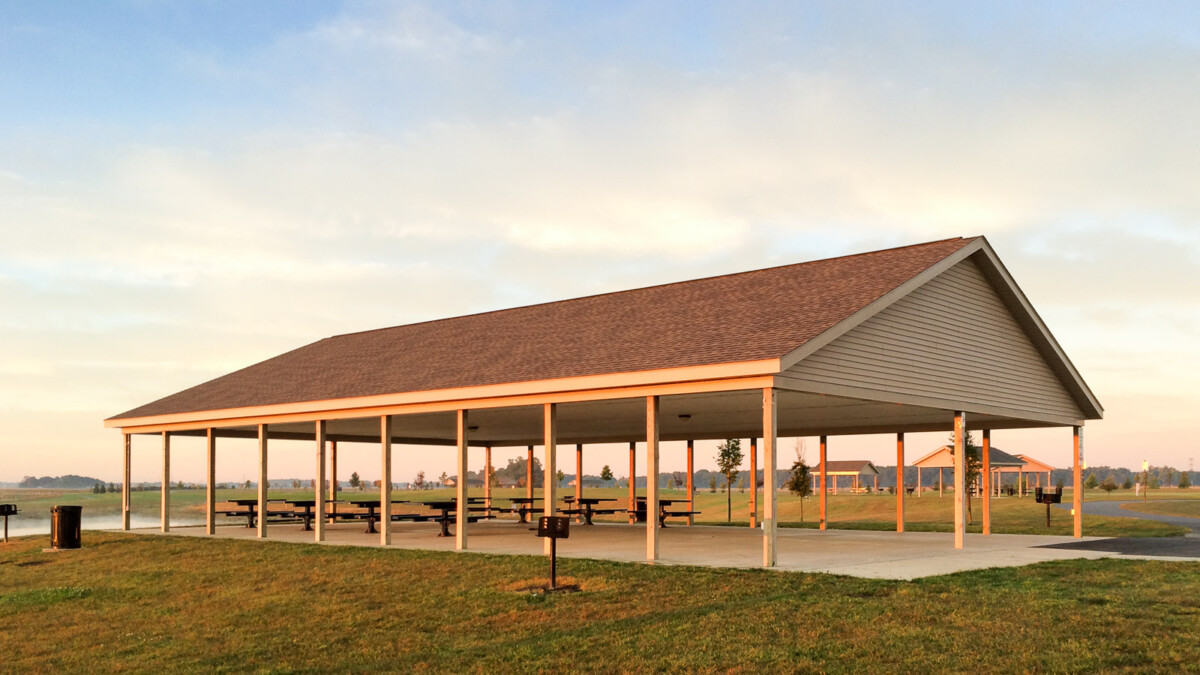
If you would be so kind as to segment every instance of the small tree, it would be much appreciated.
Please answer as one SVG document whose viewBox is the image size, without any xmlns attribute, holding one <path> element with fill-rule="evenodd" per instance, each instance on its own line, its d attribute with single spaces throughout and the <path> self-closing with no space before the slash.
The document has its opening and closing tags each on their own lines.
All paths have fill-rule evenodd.
<svg viewBox="0 0 1200 675">
<path fill-rule="evenodd" d="M 799 448 L 797 448 L 797 457 L 792 466 L 790 475 L 785 486 L 791 493 L 800 497 L 801 513 L 801 522 L 804 523 L 804 512 L 803 508 L 804 498 L 812 494 L 812 485 L 811 470 L 806 464 Z"/>
<path fill-rule="evenodd" d="M 556 471 L 556 485 L 560 485 L 563 483 L 565 476 L 564 472 L 561 469 Z M 577 481 L 579 478 L 577 476 Z"/>
<path fill-rule="evenodd" d="M 292 487 L 293 489 L 297 489 L 301 488 L 301 482 L 297 479 L 293 479 L 292 482 Z"/>
<path fill-rule="evenodd" d="M 110 482 L 107 486 L 107 491 L 108 493 L 112 493 L 117 492 L 117 490 L 114 484 Z"/>
<path fill-rule="evenodd" d="M 251 489 L 253 486 L 251 480 L 247 479 L 244 484 L 244 489 Z"/>
<path fill-rule="evenodd" d="M 1088 475 L 1085 481 L 1084 487 L 1087 489 L 1095 489 L 1099 486 L 1099 482 L 1094 472 Z"/>
<path fill-rule="evenodd" d="M 739 477 L 737 485 L 740 493 L 744 493 L 746 488 L 746 481 L 744 477 Z"/>
<path fill-rule="evenodd" d="M 613 473 L 609 465 L 604 465 L 600 473 L 600 477 L 602 481 L 610 482 L 614 480 Z"/>
<path fill-rule="evenodd" d="M 449 477 L 448 475 L 444 470 L 439 477 L 438 481 L 440 485 L 446 486 Z"/>
<path fill-rule="evenodd" d="M 709 486 L 710 493 L 714 493 L 717 491 L 718 483 L 717 479 L 715 475 L 710 475 Z"/>
<path fill-rule="evenodd" d="M 349 480 L 349 484 L 351 488 L 355 488 L 361 491 L 363 488 L 363 484 L 361 478 L 357 472 L 352 472 Z"/>
<path fill-rule="evenodd" d="M 1119 488 L 1117 482 L 1116 484 L 1115 476 L 1110 475 L 1098 486 L 1107 493 L 1110 493 Z"/>
<path fill-rule="evenodd" d="M 419 471 L 413 481 L 413 487 L 419 490 L 425 488 L 426 484 L 425 475 L 425 471 Z"/>
<path fill-rule="evenodd" d="M 736 475 L 743 459 L 743 454 L 740 448 L 740 439 L 728 439 L 717 448 L 718 454 L 715 459 L 720 472 L 726 477 L 727 499 L 727 522 L 731 522 L 731 494 L 732 482 Z"/>
<path fill-rule="evenodd" d="M 1133 488 L 1133 482 L 1131 477 L 1127 476 L 1123 484 L 1122 485 L 1122 489 L 1128 490 Z"/>
<path fill-rule="evenodd" d="M 981 453 L 981 447 L 976 445 L 972 434 L 969 430 L 964 437 L 965 456 L 964 469 L 965 475 L 964 486 L 972 486 L 980 475 L 982 466 Z M 970 490 L 966 489 L 964 494 L 968 523 L 973 522 L 973 514 Z M 952 456 L 955 448 L 955 435 L 951 433 L 949 440 Z M 1023 483 L 1017 487 L 1022 488 Z"/>
<path fill-rule="evenodd" d="M 1181 489 L 1188 489 L 1191 487 L 1190 472 L 1188 471 L 1181 471 L 1178 486 Z"/>
</svg>

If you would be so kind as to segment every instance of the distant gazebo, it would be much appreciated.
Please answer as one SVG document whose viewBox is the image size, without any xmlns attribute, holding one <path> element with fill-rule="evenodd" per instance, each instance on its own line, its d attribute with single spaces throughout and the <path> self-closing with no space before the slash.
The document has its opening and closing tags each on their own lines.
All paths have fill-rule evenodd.
<svg viewBox="0 0 1200 675">
<path fill-rule="evenodd" d="M 838 477 L 850 477 L 852 481 L 851 492 L 856 493 L 866 492 L 860 485 L 860 477 L 873 477 L 873 490 L 878 492 L 878 478 L 880 473 L 873 463 L 867 460 L 844 460 L 842 461 L 827 461 L 825 467 L 825 475 L 832 478 L 831 485 L 833 494 L 838 494 Z M 820 486 L 818 474 L 813 474 L 812 479 L 812 485 L 815 492 Z"/>
<path fill-rule="evenodd" d="M 922 480 L 922 474 L 924 469 L 937 469 L 937 483 L 939 498 L 944 494 L 944 469 L 954 467 L 954 459 L 953 448 L 948 445 L 944 445 L 912 463 L 917 469 L 916 493 L 918 497 L 923 493 Z M 992 446 L 989 450 L 989 468 L 994 477 L 998 479 L 1001 471 L 1019 471 L 1020 467 L 1024 466 L 1024 461 L 1013 455 L 1004 452 Z M 991 485 L 997 486 L 995 494 L 999 494 L 997 480 L 992 480 Z"/>
<path fill-rule="evenodd" d="M 1044 487 L 1049 488 L 1051 484 L 1051 473 L 1055 468 L 1025 454 L 1018 454 L 1014 456 L 1021 461 L 1021 466 L 1014 469 L 1008 468 L 1001 470 L 996 470 L 996 480 L 992 482 L 996 487 L 996 495 L 1000 492 L 1003 473 L 1017 473 L 1015 489 L 1023 495 L 1028 491 L 1028 480 L 1023 480 L 1026 474 L 1032 474 L 1034 487 L 1043 487 L 1041 478 L 1045 473 L 1045 483 Z"/>
</svg>

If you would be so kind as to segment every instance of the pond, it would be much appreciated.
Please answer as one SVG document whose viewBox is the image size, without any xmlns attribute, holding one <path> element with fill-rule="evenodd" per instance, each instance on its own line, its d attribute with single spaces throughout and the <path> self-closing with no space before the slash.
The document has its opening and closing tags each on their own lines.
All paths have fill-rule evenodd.
<svg viewBox="0 0 1200 675">
<path fill-rule="evenodd" d="M 48 536 L 50 532 L 50 518 L 48 512 L 45 517 L 29 518 L 22 514 L 9 519 L 9 536 L 18 536 L 44 534 Z M 84 530 L 113 530 L 121 528 L 122 523 L 120 514 L 104 514 L 88 516 L 85 509 L 82 519 L 82 526 Z M 145 515 L 131 514 L 130 524 L 132 528 L 145 528 L 158 527 L 161 521 L 157 515 Z M 204 520 L 182 519 L 172 518 L 171 525 L 180 527 L 187 526 L 204 525 Z"/>
</svg>

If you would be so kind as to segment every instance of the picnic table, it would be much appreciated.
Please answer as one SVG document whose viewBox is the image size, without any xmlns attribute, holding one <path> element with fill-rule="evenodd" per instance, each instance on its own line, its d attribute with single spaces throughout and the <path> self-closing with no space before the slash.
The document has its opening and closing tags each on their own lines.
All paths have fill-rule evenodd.
<svg viewBox="0 0 1200 675">
<path fill-rule="evenodd" d="M 254 528 L 256 524 L 258 500 L 257 498 L 243 498 L 226 500 L 240 507 L 245 507 L 248 509 L 246 513 L 237 515 L 245 515 L 247 518 L 247 528 Z"/>
<path fill-rule="evenodd" d="M 599 498 L 583 497 L 576 499 L 572 496 L 564 498 L 564 501 L 574 508 L 560 509 L 560 512 L 571 515 L 583 515 L 585 520 L 585 525 L 593 525 L 592 518 L 594 514 L 604 514 L 617 513 L 621 509 L 597 509 L 596 506 L 602 502 L 619 501 L 615 498 Z"/>
<path fill-rule="evenodd" d="M 698 512 L 692 511 L 669 511 L 667 508 L 673 504 L 688 504 L 688 500 L 658 499 L 659 511 L 658 515 L 660 527 L 666 528 L 666 518 L 674 516 L 684 516 L 691 515 Z M 636 518 L 638 522 L 645 522 L 647 514 L 647 498 L 639 496 L 637 499 Z"/>
<path fill-rule="evenodd" d="M 303 520 L 303 531 L 312 531 L 311 523 L 314 515 L 314 509 L 316 505 L 316 498 L 312 499 L 285 499 L 284 502 L 294 507 L 302 508 L 303 512 L 301 516 Z"/>
<path fill-rule="evenodd" d="M 417 502 L 433 510 L 440 511 L 440 515 L 433 519 L 441 525 L 441 530 L 437 536 L 442 537 L 451 537 L 448 527 L 450 523 L 456 522 L 457 514 L 452 512 L 457 512 L 457 499 L 437 500 Z M 483 498 L 468 497 L 468 512 L 486 512 L 490 518 L 491 507 L 470 507 L 471 502 L 483 502 Z M 468 522 L 479 518 L 481 516 L 468 516 Z"/>
<path fill-rule="evenodd" d="M 533 506 L 533 502 L 542 500 L 542 497 L 512 497 L 510 501 L 512 512 L 519 516 L 518 524 L 529 523 L 528 515 L 539 510 Z"/>
<path fill-rule="evenodd" d="M 383 515 L 379 513 L 380 505 L 380 501 L 377 497 L 376 499 L 351 499 L 345 501 L 355 507 L 367 509 L 366 519 L 367 523 L 366 533 L 370 534 L 376 534 L 375 522 Z M 404 500 L 392 500 L 391 503 L 408 503 Z M 388 515 L 390 522 L 391 516 L 390 511 Z"/>
</svg>

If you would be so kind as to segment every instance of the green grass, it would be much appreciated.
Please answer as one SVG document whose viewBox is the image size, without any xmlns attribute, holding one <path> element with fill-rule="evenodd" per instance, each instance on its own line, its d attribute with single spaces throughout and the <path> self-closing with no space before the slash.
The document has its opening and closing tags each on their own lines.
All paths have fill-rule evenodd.
<svg viewBox="0 0 1200 675">
<path fill-rule="evenodd" d="M 992 532 L 999 534 L 1037 534 L 1070 535 L 1074 530 L 1069 512 L 1052 509 L 1050 529 L 1045 527 L 1045 508 L 1031 498 L 1000 497 L 992 499 Z M 846 493 L 828 496 L 828 527 L 835 529 L 892 530 L 895 526 L 895 496 L 886 494 L 852 495 Z M 906 530 L 951 532 L 953 498 L 949 492 L 943 497 L 927 493 L 924 497 L 907 497 L 905 509 Z M 1185 528 L 1148 520 L 1084 515 L 1084 530 L 1088 536 L 1180 536 L 1188 532 Z M 120 507 L 120 494 L 94 495 L 85 491 L 30 500 L 15 500 L 24 511 L 46 517 L 51 506 L 57 503 L 81 504 L 87 514 L 117 514 Z M 781 491 L 778 501 L 779 520 L 784 527 L 816 527 L 818 503 L 816 496 L 804 500 L 802 508 L 799 498 Z M 705 524 L 726 524 L 726 493 L 703 490 L 695 493 L 696 521 Z M 173 490 L 171 498 L 172 517 L 177 520 L 203 521 L 205 490 Z M 159 492 L 133 492 L 132 506 L 135 513 L 158 515 Z M 616 498 L 608 506 L 627 508 L 628 488 L 593 488 L 585 490 L 588 496 Z M 733 523 L 747 525 L 749 516 L 749 492 L 732 493 Z M 453 488 L 425 491 L 394 491 L 395 499 L 426 500 L 454 496 Z M 217 500 L 257 496 L 254 489 L 218 490 Z M 494 492 L 498 505 L 506 505 L 505 498 L 525 495 L 524 489 L 505 489 Z M 311 490 L 271 490 L 271 497 L 311 497 Z M 968 532 L 980 532 L 981 499 L 973 499 L 974 524 L 968 527 Z M 1168 499 L 1180 494 L 1188 495 L 1191 491 L 1165 490 L 1152 492 L 1152 498 Z M 668 499 L 684 499 L 684 491 L 663 490 L 661 496 Z M 1097 490 L 1084 495 L 1089 500 L 1106 498 L 1105 492 Z M 628 520 L 624 514 L 601 517 L 597 520 Z M 372 494 L 370 489 L 363 493 L 346 491 L 343 495 Z M 559 490 L 559 497 L 574 493 L 570 490 Z M 763 496 L 760 492 L 758 509 L 761 515 Z M 0 496 L 14 499 L 12 491 Z M 1064 495 L 1064 501 L 1070 502 L 1070 491 Z M 242 522 L 236 518 L 225 522 Z M 477 488 L 472 494 L 483 494 Z"/>
<path fill-rule="evenodd" d="M 1190 500 L 1176 502 L 1164 501 L 1132 502 L 1121 507 L 1125 509 L 1163 515 L 1196 518 L 1200 518 L 1200 501 Z"/>
<path fill-rule="evenodd" d="M 0 623 L 3 627 L 4 670 L 12 672 L 85 671 L 91 672 L 402 671 L 408 672 L 687 671 L 695 670 L 876 672 L 1188 670 L 1200 660 L 1200 571 L 1194 563 L 1100 560 L 1045 563 L 1028 567 L 982 570 L 907 582 L 868 580 L 826 575 L 642 565 L 582 560 L 560 560 L 560 573 L 582 592 L 548 596 L 532 594 L 526 588 L 543 582 L 547 564 L 543 558 L 89 533 L 83 550 L 42 554 L 43 537 L 23 538 L 0 548 Z"/>
</svg>

